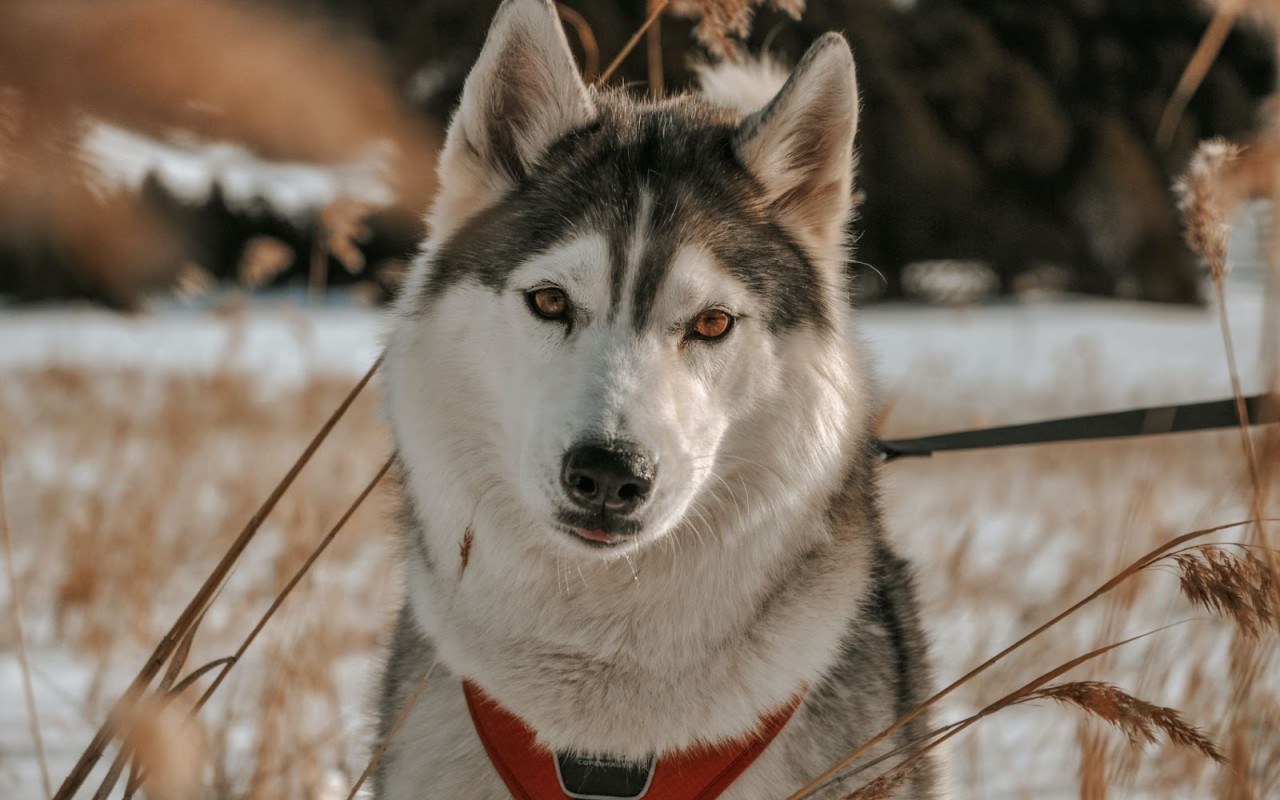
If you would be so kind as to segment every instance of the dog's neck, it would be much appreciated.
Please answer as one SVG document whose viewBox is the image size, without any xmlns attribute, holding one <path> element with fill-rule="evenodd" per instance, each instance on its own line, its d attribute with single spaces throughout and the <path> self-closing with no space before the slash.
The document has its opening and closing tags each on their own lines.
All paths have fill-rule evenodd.
<svg viewBox="0 0 1280 800">
<path fill-rule="evenodd" d="M 746 525 L 728 509 L 720 516 L 739 525 L 731 530 L 685 529 L 628 557 L 607 561 L 556 556 L 543 549 L 517 549 L 503 533 L 507 520 L 482 515 L 468 521 L 432 518 L 416 520 L 425 548 L 410 563 L 408 590 L 415 616 L 451 671 L 473 680 L 532 726 L 543 744 L 560 751 L 597 752 L 630 759 L 740 737 L 805 684 L 815 681 L 830 665 L 867 591 L 871 541 L 865 531 L 865 515 L 875 513 L 868 497 L 847 495 L 866 486 L 865 474 L 837 481 L 816 504 L 809 498 Z M 444 533 L 469 527 L 472 534 L 463 568 L 461 537 Z"/>
</svg>

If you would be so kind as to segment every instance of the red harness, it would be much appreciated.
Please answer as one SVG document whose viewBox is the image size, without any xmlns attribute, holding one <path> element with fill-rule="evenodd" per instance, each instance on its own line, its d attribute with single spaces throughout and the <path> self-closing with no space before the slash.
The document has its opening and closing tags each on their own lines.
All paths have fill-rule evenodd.
<svg viewBox="0 0 1280 800">
<path fill-rule="evenodd" d="M 715 748 L 699 747 L 659 758 L 653 770 L 649 786 L 642 796 L 646 800 L 713 800 L 728 788 L 760 755 L 789 721 L 804 695 L 803 690 L 784 706 L 762 719 L 756 731 L 741 739 Z M 464 694 L 477 733 L 493 765 L 516 800 L 564 800 L 568 795 L 562 786 L 555 756 L 535 743 L 535 734 L 523 721 L 502 707 L 473 683 L 464 680 Z"/>
</svg>

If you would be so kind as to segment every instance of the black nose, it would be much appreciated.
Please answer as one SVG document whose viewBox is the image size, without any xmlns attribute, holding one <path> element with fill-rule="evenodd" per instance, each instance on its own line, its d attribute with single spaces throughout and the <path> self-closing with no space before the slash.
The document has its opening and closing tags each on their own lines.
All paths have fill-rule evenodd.
<svg viewBox="0 0 1280 800">
<path fill-rule="evenodd" d="M 585 509 L 621 515 L 631 513 L 640 507 L 648 497 L 655 471 L 651 459 L 634 449 L 608 448 L 597 445 L 579 445 L 568 451 L 564 457 L 562 471 L 562 484 L 567 495 L 579 506 Z"/>
</svg>

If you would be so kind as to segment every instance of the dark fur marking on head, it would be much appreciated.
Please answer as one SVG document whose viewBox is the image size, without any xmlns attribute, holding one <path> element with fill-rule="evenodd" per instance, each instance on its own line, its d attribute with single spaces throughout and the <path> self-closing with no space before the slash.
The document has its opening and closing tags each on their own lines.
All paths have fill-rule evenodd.
<svg viewBox="0 0 1280 800">
<path fill-rule="evenodd" d="M 676 239 L 664 231 L 672 224 L 669 218 L 657 220 L 658 206 L 655 202 L 655 219 L 651 221 L 651 232 L 643 252 L 640 256 L 632 289 L 632 320 L 635 331 L 643 331 L 648 324 L 661 287 L 672 265 L 677 247 Z"/>
<path fill-rule="evenodd" d="M 612 321 L 616 316 L 621 305 L 628 264 L 628 251 L 633 240 L 625 221 L 639 211 L 639 203 L 618 209 L 619 222 L 609 228 L 608 244 L 610 263 L 610 299 L 608 319 Z"/>
<path fill-rule="evenodd" d="M 613 307 L 621 301 L 627 256 L 639 263 L 633 286 L 633 314 L 638 328 L 651 323 L 652 308 L 680 245 L 704 246 L 766 306 L 765 321 L 773 331 L 829 325 L 827 299 L 814 262 L 788 231 L 769 217 L 763 202 L 763 189 L 738 159 L 734 144 L 739 129 L 726 114 L 691 97 L 640 107 L 623 97 L 599 95 L 599 118 L 594 124 L 563 137 L 497 203 L 476 215 L 434 251 L 431 272 L 418 306 L 423 309 L 454 285 L 469 281 L 500 291 L 514 269 L 576 232 L 600 232 L 609 243 Z M 644 253 L 630 253 L 642 191 L 653 200 Z"/>
</svg>

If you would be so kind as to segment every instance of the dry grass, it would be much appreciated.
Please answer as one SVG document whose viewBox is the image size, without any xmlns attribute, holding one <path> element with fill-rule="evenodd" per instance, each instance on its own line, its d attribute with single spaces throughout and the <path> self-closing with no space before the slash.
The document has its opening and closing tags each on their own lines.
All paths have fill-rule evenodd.
<svg viewBox="0 0 1280 800">
<path fill-rule="evenodd" d="M 138 373 L 54 369 L 7 375 L 0 390 L 0 437 L 9 444 L 7 486 L 23 570 L 18 583 L 26 606 L 47 636 L 41 645 L 67 649 L 91 669 L 92 679 L 81 700 L 86 719 L 101 719 L 124 679 L 172 622 L 172 618 L 229 545 L 229 534 L 247 519 L 349 387 L 349 379 L 317 379 L 295 389 L 263 394 L 248 377 L 225 371 L 202 377 L 161 377 Z M 397 592 L 385 551 L 378 543 L 388 515 L 388 498 L 377 492 L 289 598 L 206 715 L 210 769 L 227 796 L 280 797 L 317 796 L 329 782 L 355 780 L 350 762 L 364 731 L 343 704 L 356 700 L 345 684 L 374 653 L 381 618 Z M 196 635 L 188 663 L 198 666 L 231 653 L 374 473 L 386 452 L 385 436 L 375 414 L 376 397 L 365 396 L 277 509 L 248 556 L 229 578 Z"/>
<path fill-rule="evenodd" d="M 11 448 L 7 481 L 22 564 L 21 593 L 29 612 L 46 620 L 41 648 L 64 647 L 90 666 L 94 678 L 81 700 L 86 718 L 98 719 L 136 665 L 228 544 L 228 533 L 253 513 L 262 496 L 349 388 L 349 380 L 319 378 L 302 387 L 263 394 L 250 378 L 225 371 L 189 378 L 61 369 L 7 375 L 0 392 L 0 432 Z M 1247 516 L 1249 494 L 1235 433 L 1225 432 L 1131 442 L 1032 448 L 946 457 L 887 468 L 891 524 L 918 566 L 943 679 L 953 677 L 1080 597 L 1142 554 L 1201 521 Z M 377 508 L 364 508 L 300 584 L 205 714 L 203 786 L 210 797 L 305 797 L 353 785 L 364 763 L 364 725 L 352 705 L 367 687 L 369 662 L 395 593 L 382 536 L 389 499 L 380 496 Z M 376 471 L 386 444 L 371 396 L 359 400 L 277 511 L 217 600 L 195 640 L 188 664 L 200 665 L 231 652 Z M 1213 547 L 1190 550 L 1139 574 L 1014 657 L 958 688 L 943 719 L 986 708 L 1023 675 L 1041 673 L 1120 636 L 1203 615 L 1193 603 L 1261 619 L 1229 589 L 1257 565 L 1252 549 Z M 1273 723 L 1280 691 L 1271 674 L 1256 677 L 1258 704 L 1233 716 L 1231 687 L 1222 680 L 1231 634 L 1225 625 L 1201 619 L 1100 657 L 1070 680 L 1109 682 L 1156 706 L 1176 708 L 1230 750 L 1248 746 L 1256 797 L 1275 790 L 1280 743 L 1255 735 Z M 1070 772 L 1074 739 L 1062 715 L 1044 707 L 1031 716 L 1009 709 L 955 740 L 959 783 L 984 786 L 984 776 L 968 772 L 1001 749 L 1002 718 L 1030 736 L 1021 758 Z M 1213 787 L 1217 773 L 1179 749 L 1132 752 L 1120 736 L 1093 745 L 1111 788 Z M 977 402 L 959 392 L 953 407 L 903 387 L 892 414 L 924 430 L 969 425 Z M 1055 413 L 1085 400 L 1080 390 L 1051 395 L 1013 394 L 1006 401 L 1022 413 Z M 1013 519 L 1003 532 L 984 532 L 998 513 Z M 1261 639 L 1274 656 L 1274 634 Z"/>
<path fill-rule="evenodd" d="M 1250 517 L 1253 494 L 1236 432 L 1228 431 L 1124 442 L 1050 446 L 981 453 L 894 466 L 887 474 L 889 522 L 914 555 L 928 601 L 937 651 L 954 667 L 939 670 L 945 681 L 1077 601 L 1150 550 L 1201 524 Z M 1181 565 L 1168 557 L 1138 572 L 1002 663 L 958 687 L 943 721 L 986 707 L 1023 676 L 1043 673 L 1103 643 L 1186 619 L 1191 621 L 1108 653 L 1071 674 L 1072 679 L 1119 683 L 1138 696 L 1179 710 L 1225 747 L 1237 737 L 1250 745 L 1244 774 L 1256 797 L 1280 791 L 1271 775 L 1280 756 L 1280 740 L 1257 735 L 1268 727 L 1264 710 L 1280 696 L 1280 683 L 1273 668 L 1278 643 L 1273 629 L 1261 637 L 1246 683 L 1254 702 L 1242 704 L 1238 686 L 1228 679 L 1238 628 L 1216 616 L 1205 619 L 1201 595 L 1181 593 Z M 1219 772 L 1179 749 L 1134 750 L 1125 743 L 1094 738 L 1079 761 L 1080 796 L 1096 796 L 1101 783 L 1122 796 L 1135 789 L 1227 797 L 1215 789 Z M 1018 781 L 978 771 L 1002 750 L 1030 774 L 1047 771 L 1061 780 L 1063 755 L 1069 747 L 1062 721 L 1026 719 L 1026 713 L 1008 709 L 955 742 L 958 783 L 970 787 L 997 784 L 1009 793 Z M 1067 407 L 1095 407 L 1086 371 L 1082 379 L 1052 395 L 1005 397 L 1008 409 L 992 408 L 992 398 L 956 396 L 950 410 L 905 388 L 893 418 L 911 419 L 923 431 L 982 424 L 958 410 L 966 405 L 1022 418 L 1060 414 Z M 1247 600 L 1241 600 L 1242 583 L 1214 584 L 1211 597 L 1227 598 L 1260 629 L 1265 584 L 1244 550 L 1231 561 L 1249 575 Z M 1207 536 L 1211 542 L 1248 542 L 1247 529 Z M 1260 452 L 1274 453 L 1277 433 L 1258 434 Z M 1178 553 L 1199 563 L 1212 548 Z M 1001 718 L 1030 736 L 1006 736 Z M 1275 489 L 1274 469 L 1264 488 Z M 1263 513 L 1278 515 L 1274 502 Z"/>
<path fill-rule="evenodd" d="M 39 767 L 42 787 L 46 795 L 52 795 L 52 785 L 40 722 L 40 717 L 31 678 L 31 662 L 26 642 L 25 625 L 20 597 L 15 591 L 9 601 L 14 642 L 22 680 L 25 709 Z M 7 509 L 4 499 L 3 470 L 4 450 L 0 446 L 0 537 L 2 541 L 5 566 L 5 575 L 11 588 L 18 585 L 14 564 L 14 556 Z"/>
<path fill-rule="evenodd" d="M 386 452 L 369 397 L 359 400 L 322 457 L 286 495 L 250 555 L 217 588 L 216 604 L 188 604 L 189 624 L 170 627 L 164 610 L 179 607 L 213 564 L 229 565 L 225 532 L 255 513 L 260 498 L 348 389 L 347 382 L 322 379 L 264 398 L 247 378 L 227 371 L 185 378 L 83 370 L 15 373 L 0 388 L 0 435 L 11 444 L 26 567 L 13 590 L 50 624 L 44 645 L 65 647 L 93 666 L 84 716 L 97 720 L 124 681 L 119 671 L 167 630 L 154 669 L 170 663 L 157 694 L 134 697 L 113 725 L 122 733 L 115 763 L 135 789 L 145 772 L 154 796 L 254 797 L 335 796 L 335 782 L 355 795 L 371 767 L 354 744 L 364 729 L 350 711 L 352 662 L 369 659 L 394 596 L 388 560 L 374 533 L 384 526 L 369 508 L 356 511 L 349 535 L 337 536 L 350 506 Z M 1061 780 L 1063 760 L 1075 758 L 1079 796 L 1180 791 L 1222 798 L 1271 796 L 1280 791 L 1280 741 L 1272 734 L 1280 717 L 1280 685 L 1274 667 L 1280 583 L 1261 521 L 1251 539 L 1231 524 L 1183 533 L 1207 520 L 1274 518 L 1276 434 L 1235 433 L 972 454 L 889 468 L 890 522 L 919 568 L 943 678 L 980 664 L 934 697 L 956 719 L 876 775 L 847 776 L 838 764 L 792 798 L 839 782 L 860 799 L 890 797 L 922 757 L 963 732 L 958 783 L 985 795 L 1045 788 L 1016 784 L 1020 773 L 965 775 L 962 766 L 1019 761 Z M 1218 291 L 1233 382 L 1239 387 L 1224 304 L 1226 207 L 1250 194 L 1229 182 L 1239 153 L 1225 144 L 1208 147 L 1186 188 L 1192 244 L 1208 257 Z M 935 373 L 928 387 L 899 387 L 893 411 L 924 431 L 973 425 L 964 407 L 993 410 L 990 400 L 941 391 Z M 700 13 L 703 45 L 726 54 L 751 21 L 749 0 L 670 3 Z M 1086 381 L 1045 393 L 1007 392 L 1002 399 L 1022 415 L 1058 413 L 1089 397 Z M 1102 738 L 1091 727 L 1074 739 L 1059 716 L 1038 709 L 1036 719 L 1018 718 L 1016 708 L 1048 699 L 1118 728 L 1126 741 Z M 188 685 L 243 665 L 198 725 L 183 710 Z M 358 213 L 330 222 L 336 253 L 361 236 Z M 671 0 L 657 0 L 627 50 L 655 25 Z M 265 641 L 243 660 L 225 660 L 237 641 L 239 659 L 261 631 Z M 269 272 L 284 254 L 266 252 L 255 270 Z M 1007 731 L 1015 745 L 982 738 L 982 730 Z M 1145 750 L 1160 735 L 1183 748 Z M 466 569 L 470 541 L 463 537 L 459 569 Z M 288 620 L 264 626 L 278 605 Z M 246 619 L 263 620 L 245 636 Z"/>
</svg>

